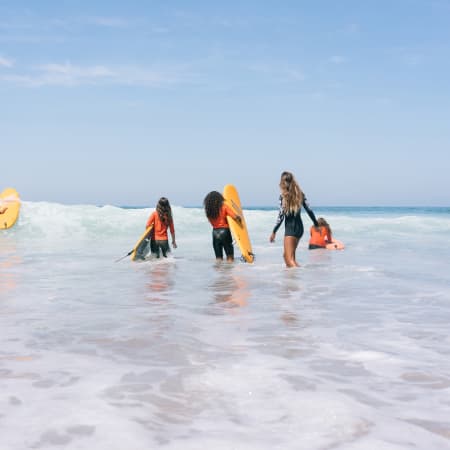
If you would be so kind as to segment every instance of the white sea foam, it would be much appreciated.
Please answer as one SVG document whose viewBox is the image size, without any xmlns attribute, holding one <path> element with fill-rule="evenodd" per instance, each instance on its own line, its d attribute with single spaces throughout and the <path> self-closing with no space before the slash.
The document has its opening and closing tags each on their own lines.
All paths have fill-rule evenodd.
<svg viewBox="0 0 450 450">
<path fill-rule="evenodd" d="M 125 209 L 111 206 L 75 205 L 23 202 L 20 219 L 14 228 L 0 233 L 0 327 L 2 339 L 0 358 L 0 450 L 45 449 L 141 450 L 150 448 L 185 449 L 213 448 L 218 449 L 439 449 L 450 448 L 450 337 L 447 329 L 450 317 L 450 287 L 448 269 L 450 214 L 430 211 L 324 209 L 316 214 L 328 218 L 336 238 L 346 243 L 345 251 L 307 250 L 309 218 L 304 214 L 305 232 L 298 251 L 299 269 L 285 269 L 282 260 L 282 229 L 273 245 L 267 242 L 277 214 L 275 210 L 245 210 L 256 259 L 255 264 L 215 264 L 211 242 L 211 229 L 201 208 L 173 207 L 178 246 L 167 259 L 141 263 L 115 260 L 129 251 L 143 231 L 151 208 Z"/>
</svg>

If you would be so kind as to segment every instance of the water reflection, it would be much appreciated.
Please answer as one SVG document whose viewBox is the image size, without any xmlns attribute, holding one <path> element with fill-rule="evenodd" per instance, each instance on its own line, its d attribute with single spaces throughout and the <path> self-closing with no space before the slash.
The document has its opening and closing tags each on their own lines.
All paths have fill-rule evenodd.
<svg viewBox="0 0 450 450">
<path fill-rule="evenodd" d="M 221 304 L 232 307 L 240 307 L 247 306 L 250 293 L 246 280 L 237 273 L 233 265 L 221 263 L 214 265 L 216 276 L 212 281 L 209 286 L 212 292 L 216 304 Z"/>
<path fill-rule="evenodd" d="M 10 242 L 6 241 L 2 241 L 0 249 L 0 298 L 4 297 L 4 295 L 16 289 L 18 279 L 16 270 L 21 262 L 21 258 L 16 254 L 16 249 L 14 244 Z"/>
<path fill-rule="evenodd" d="M 301 270 L 291 270 L 287 269 L 283 271 L 283 283 L 280 292 L 280 297 L 281 301 L 280 306 L 281 309 L 280 316 L 281 321 L 288 327 L 295 328 L 299 327 L 299 317 L 297 312 L 298 306 L 298 302 L 301 298 L 303 287 L 302 275 L 303 277 L 304 275 Z"/>
<path fill-rule="evenodd" d="M 147 284 L 149 294 L 146 298 L 150 301 L 158 301 L 156 302 L 167 301 L 168 294 L 172 291 L 175 284 L 175 266 L 172 264 L 164 262 L 158 262 L 150 263 L 149 274 L 149 281 Z"/>
</svg>

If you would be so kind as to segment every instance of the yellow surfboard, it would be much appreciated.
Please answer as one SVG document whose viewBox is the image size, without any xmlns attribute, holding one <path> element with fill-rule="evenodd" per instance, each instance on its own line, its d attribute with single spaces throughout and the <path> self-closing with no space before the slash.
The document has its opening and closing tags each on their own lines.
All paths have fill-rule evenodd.
<svg viewBox="0 0 450 450">
<path fill-rule="evenodd" d="M 7 229 L 13 226 L 17 220 L 19 215 L 20 207 L 21 203 L 19 195 L 15 189 L 11 188 L 6 188 L 0 195 L 0 229 Z"/>
<path fill-rule="evenodd" d="M 149 238 L 153 229 L 153 225 L 150 225 L 141 236 L 137 242 L 131 253 L 131 260 L 135 261 L 136 260 L 144 260 L 146 256 L 150 250 L 150 245 Z"/>
<path fill-rule="evenodd" d="M 228 206 L 230 206 L 241 218 L 241 222 L 240 224 L 230 217 L 226 217 L 232 234 L 246 262 L 252 263 L 254 260 L 254 256 L 247 228 L 238 193 L 234 185 L 228 184 L 224 187 L 223 196 Z"/>
</svg>

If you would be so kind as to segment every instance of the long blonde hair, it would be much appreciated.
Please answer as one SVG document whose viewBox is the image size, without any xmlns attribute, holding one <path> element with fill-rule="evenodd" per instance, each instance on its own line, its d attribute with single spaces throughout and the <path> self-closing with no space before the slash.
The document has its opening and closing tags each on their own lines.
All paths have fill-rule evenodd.
<svg viewBox="0 0 450 450">
<path fill-rule="evenodd" d="M 292 173 L 286 171 L 281 174 L 280 184 L 279 184 L 281 193 L 282 201 L 282 207 L 285 214 L 295 214 L 300 208 L 302 204 L 304 199 L 304 195 L 300 187 L 294 177 Z"/>
</svg>

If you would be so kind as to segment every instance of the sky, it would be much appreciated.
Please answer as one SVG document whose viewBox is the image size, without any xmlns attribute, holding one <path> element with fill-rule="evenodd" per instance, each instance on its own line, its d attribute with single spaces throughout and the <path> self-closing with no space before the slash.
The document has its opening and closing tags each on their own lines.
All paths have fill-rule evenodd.
<svg viewBox="0 0 450 450">
<path fill-rule="evenodd" d="M 428 0 L 206 1 L 0 0 L 0 190 L 14 186 L 25 200 L 69 204 L 154 205 L 160 196 L 167 196 L 173 205 L 198 206 L 210 190 L 221 190 L 226 183 L 236 184 L 244 206 L 277 206 L 281 171 L 292 171 L 312 206 L 450 206 L 450 0 Z"/>
</svg>

